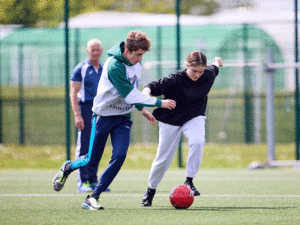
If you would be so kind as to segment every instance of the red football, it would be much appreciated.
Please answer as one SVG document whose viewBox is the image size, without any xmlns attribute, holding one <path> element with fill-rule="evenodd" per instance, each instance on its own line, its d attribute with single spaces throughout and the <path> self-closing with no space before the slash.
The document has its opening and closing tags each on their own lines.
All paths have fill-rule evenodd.
<svg viewBox="0 0 300 225">
<path fill-rule="evenodd" d="M 193 192 L 188 186 L 184 185 L 177 185 L 179 186 L 175 186 L 171 191 L 169 197 L 171 204 L 177 209 L 185 209 L 189 208 L 192 204 L 194 200 L 194 194 Z"/>
</svg>

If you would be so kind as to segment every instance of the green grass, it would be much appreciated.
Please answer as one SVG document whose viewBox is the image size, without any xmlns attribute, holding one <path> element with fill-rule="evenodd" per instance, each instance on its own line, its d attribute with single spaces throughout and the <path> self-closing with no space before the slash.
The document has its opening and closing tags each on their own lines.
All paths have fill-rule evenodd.
<svg viewBox="0 0 300 225">
<path fill-rule="evenodd" d="M 25 86 L 23 89 L 25 97 L 30 99 L 41 98 L 50 98 L 48 99 L 55 98 L 64 98 L 65 94 L 65 88 L 62 86 L 50 87 L 52 86 Z M 3 85 L 2 87 L 1 85 L 2 98 L 5 100 L 18 99 L 19 89 L 18 85 L 13 86 L 7 85 Z"/>
<path fill-rule="evenodd" d="M 59 145 L 52 146 L 34 145 L 23 147 L 15 145 L 2 145 L 0 148 L 0 170 L 9 169 L 56 169 L 60 167 L 66 158 L 65 146 Z M 215 144 L 211 143 L 207 143 L 204 148 L 203 160 L 201 167 L 210 169 L 219 168 L 233 168 L 237 169 L 246 168 L 251 162 L 256 161 L 265 162 L 267 158 L 267 146 L 265 145 Z M 129 146 L 128 155 L 123 166 L 124 169 L 150 169 L 156 153 L 157 144 L 143 144 L 140 143 Z M 292 144 L 277 144 L 275 155 L 277 160 L 295 160 L 295 146 Z M 100 163 L 100 168 L 104 169 L 107 166 L 111 156 L 112 149 L 111 145 L 107 145 Z M 182 149 L 182 154 L 183 166 L 185 166 L 188 152 L 188 145 L 183 142 Z M 177 168 L 177 155 L 171 164 L 171 168 Z M 71 149 L 71 159 L 74 159 L 75 145 Z"/>
<path fill-rule="evenodd" d="M 195 185 L 201 191 L 201 197 L 195 197 L 193 205 L 187 210 L 177 210 L 172 207 L 168 198 L 168 194 L 173 187 L 183 182 L 185 175 L 185 170 L 176 170 L 172 169 L 167 172 L 159 185 L 153 203 L 153 207 L 143 208 L 139 206 L 147 185 L 149 170 L 130 170 L 122 169 L 111 185 L 111 192 L 102 194 L 100 200 L 105 209 L 100 211 L 86 211 L 81 209 L 81 205 L 84 201 L 86 194 L 76 194 L 76 173 L 71 174 L 62 192 L 55 192 L 51 185 L 53 176 L 56 174 L 57 170 L 8 170 L 0 171 L 0 224 L 113 224 L 131 225 L 136 224 L 161 224 L 165 225 L 172 224 L 206 224 L 221 225 L 278 224 L 295 225 L 300 223 L 299 208 L 300 188 L 300 171 L 288 169 L 271 169 L 254 171 L 221 169 L 217 170 L 201 169 L 194 181 Z"/>
</svg>

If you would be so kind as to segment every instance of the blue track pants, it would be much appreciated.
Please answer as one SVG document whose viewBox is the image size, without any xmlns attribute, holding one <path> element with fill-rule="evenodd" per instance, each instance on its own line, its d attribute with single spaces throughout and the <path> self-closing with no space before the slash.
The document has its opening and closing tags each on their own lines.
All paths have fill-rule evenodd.
<svg viewBox="0 0 300 225">
<path fill-rule="evenodd" d="M 106 190 L 118 173 L 122 166 L 125 160 L 127 153 L 130 141 L 130 132 L 132 124 L 130 117 L 122 116 L 109 116 L 107 117 L 93 116 L 92 128 L 90 140 L 89 151 L 88 155 L 79 158 L 71 163 L 70 168 L 72 171 L 87 165 L 89 166 L 93 166 L 98 164 L 103 154 L 107 139 L 110 134 L 111 138 L 111 141 L 113 149 L 112 152 L 112 156 L 108 166 L 102 174 L 96 187 L 93 194 L 99 195 Z"/>
</svg>

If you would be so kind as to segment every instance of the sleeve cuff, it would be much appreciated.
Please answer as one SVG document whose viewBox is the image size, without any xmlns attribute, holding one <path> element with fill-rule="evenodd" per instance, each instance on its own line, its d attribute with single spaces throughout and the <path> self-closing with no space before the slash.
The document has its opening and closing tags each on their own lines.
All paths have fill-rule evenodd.
<svg viewBox="0 0 300 225">
<path fill-rule="evenodd" d="M 140 111 L 145 107 L 138 105 L 137 105 L 136 108 L 139 112 Z"/>
<path fill-rule="evenodd" d="M 157 99 L 156 103 L 154 104 L 157 106 L 160 108 L 161 108 L 162 102 L 161 100 Z"/>
</svg>

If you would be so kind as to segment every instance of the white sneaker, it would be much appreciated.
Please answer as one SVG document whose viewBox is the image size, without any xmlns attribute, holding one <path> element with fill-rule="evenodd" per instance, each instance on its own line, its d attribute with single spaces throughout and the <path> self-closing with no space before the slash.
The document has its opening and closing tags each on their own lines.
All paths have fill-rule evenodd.
<svg viewBox="0 0 300 225">
<path fill-rule="evenodd" d="M 82 209 L 89 210 L 101 210 L 105 209 L 101 206 L 100 201 L 89 195 L 88 195 L 85 200 L 85 201 L 82 205 Z"/>
</svg>

